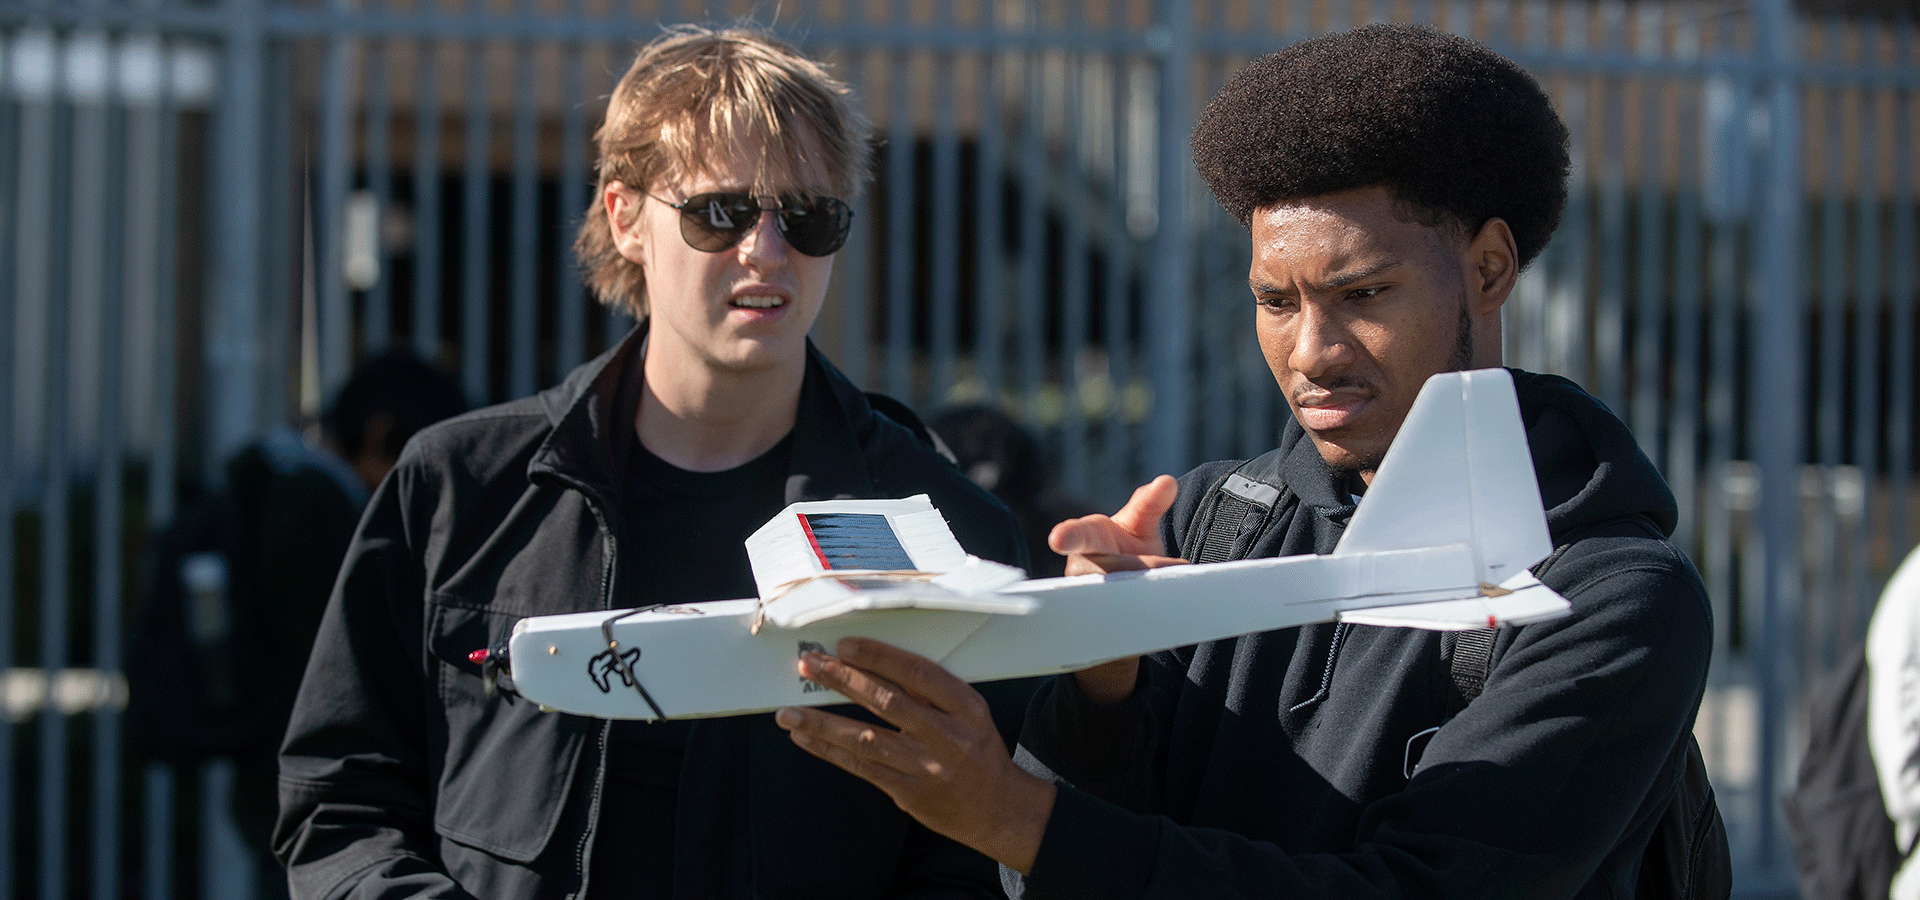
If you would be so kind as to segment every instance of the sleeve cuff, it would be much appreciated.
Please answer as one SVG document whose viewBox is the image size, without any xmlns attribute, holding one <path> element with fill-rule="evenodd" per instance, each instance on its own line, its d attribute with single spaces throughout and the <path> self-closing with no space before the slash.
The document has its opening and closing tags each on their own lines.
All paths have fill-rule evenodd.
<svg viewBox="0 0 1920 900">
<path fill-rule="evenodd" d="M 1131 812 L 1061 784 L 1031 871 L 1026 880 L 1028 897 L 1080 897 L 1110 900 L 1139 897 L 1149 882 L 1160 839 L 1160 818 Z"/>
<path fill-rule="evenodd" d="M 1051 690 L 1044 695 L 1023 739 L 1059 774 L 1077 783 L 1107 782 L 1123 777 L 1135 762 L 1133 750 L 1145 712 L 1148 666 L 1142 665 L 1133 694 L 1120 703 L 1104 706 L 1095 704 L 1080 691 L 1077 680 L 1068 673 L 1055 677 Z M 1076 748 L 1077 752 L 1063 752 L 1064 748 Z"/>
</svg>

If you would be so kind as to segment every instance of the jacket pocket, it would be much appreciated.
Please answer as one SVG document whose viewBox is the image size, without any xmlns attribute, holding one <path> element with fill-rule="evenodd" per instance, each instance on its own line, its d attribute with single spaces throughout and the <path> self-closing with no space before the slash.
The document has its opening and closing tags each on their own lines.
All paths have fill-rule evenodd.
<svg viewBox="0 0 1920 900">
<path fill-rule="evenodd" d="M 502 690 L 487 694 L 480 665 L 467 659 L 471 652 L 494 645 L 524 613 L 510 603 L 470 601 L 437 593 L 430 598 L 427 642 L 444 721 L 436 742 L 443 745 L 434 815 L 436 831 L 451 841 L 524 864 L 536 858 L 552 839 L 566 807 L 590 721 L 584 718 L 540 711 L 537 705 Z"/>
</svg>

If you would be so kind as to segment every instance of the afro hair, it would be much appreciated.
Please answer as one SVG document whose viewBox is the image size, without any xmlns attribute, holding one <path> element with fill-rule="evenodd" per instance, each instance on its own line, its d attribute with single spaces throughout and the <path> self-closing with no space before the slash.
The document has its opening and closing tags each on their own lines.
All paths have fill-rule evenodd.
<svg viewBox="0 0 1920 900">
<path fill-rule="evenodd" d="M 1515 63 L 1475 42 L 1424 26 L 1377 24 L 1306 40 L 1254 61 L 1234 76 L 1204 110 L 1191 138 L 1196 167 L 1223 208 L 1246 226 L 1256 210 L 1281 203 L 1374 186 L 1387 187 L 1412 221 L 1476 232 L 1489 218 L 1500 217 L 1512 228 L 1522 267 L 1531 262 L 1554 232 L 1566 202 L 1569 167 L 1568 132 L 1541 86 Z"/>
</svg>

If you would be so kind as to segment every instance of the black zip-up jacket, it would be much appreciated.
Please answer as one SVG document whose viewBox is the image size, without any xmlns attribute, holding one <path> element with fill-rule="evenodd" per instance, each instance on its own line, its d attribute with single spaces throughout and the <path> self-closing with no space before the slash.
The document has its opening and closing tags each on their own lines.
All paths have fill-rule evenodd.
<svg viewBox="0 0 1920 900">
<path fill-rule="evenodd" d="M 469 652 L 492 645 L 521 617 L 636 605 L 646 593 L 643 575 L 620 564 L 621 473 L 611 429 L 632 428 L 631 412 L 614 409 L 619 386 L 639 362 L 644 326 L 616 348 L 535 397 L 476 411 L 424 431 L 410 443 L 395 471 L 375 493 L 337 580 L 281 753 L 281 813 L 274 842 L 298 898 L 428 897 L 545 900 L 580 896 L 593 853 L 621 851 L 595 847 L 608 722 L 546 711 L 504 692 L 489 696 Z M 696 721 L 687 744 L 676 827 L 722 836 L 751 861 L 731 872 L 731 883 L 678 886 L 681 897 L 997 897 L 998 880 L 990 861 L 915 824 L 879 791 L 802 752 L 764 715 Z M 785 501 L 929 495 L 970 553 L 1024 566 L 1024 549 L 1011 513 L 906 428 L 871 409 L 867 399 L 810 346 Z M 741 809 L 725 798 L 750 796 Z"/>
<path fill-rule="evenodd" d="M 1565 378 L 1514 372 L 1522 413 L 1556 551 L 1541 580 L 1571 601 L 1572 614 L 1556 621 L 1498 629 L 1484 693 L 1443 726 L 1449 699 L 1440 632 L 1326 623 L 1211 642 L 1147 657 L 1139 689 L 1128 703 L 1094 708 L 1066 675 L 1041 688 L 1018 754 L 1029 770 L 1065 781 L 1025 888 L 1026 898 L 1371 897 L 1553 898 L 1633 896 L 1642 852 L 1675 787 L 1707 673 L 1713 629 L 1705 590 L 1691 564 L 1666 540 L 1677 518 L 1675 499 L 1619 420 Z M 1298 425 L 1288 423 L 1282 476 L 1297 498 L 1247 554 L 1256 557 L 1331 552 L 1355 506 Z M 1163 537 L 1177 556 L 1203 494 L 1234 462 L 1205 464 L 1182 478 L 1179 500 L 1163 523 Z"/>
</svg>

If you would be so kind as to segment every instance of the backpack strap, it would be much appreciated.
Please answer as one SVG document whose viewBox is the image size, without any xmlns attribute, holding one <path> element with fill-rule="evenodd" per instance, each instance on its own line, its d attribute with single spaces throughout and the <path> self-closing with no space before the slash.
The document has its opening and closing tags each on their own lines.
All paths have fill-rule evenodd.
<svg viewBox="0 0 1920 900">
<path fill-rule="evenodd" d="M 1479 628 L 1467 630 L 1445 632 L 1442 637 L 1442 656 L 1449 663 L 1448 695 L 1443 719 L 1455 716 L 1481 693 L 1490 674 L 1491 656 L 1496 628 Z M 1572 539 L 1556 548 L 1546 557 L 1529 569 L 1538 579 L 1571 547 Z"/>
<path fill-rule="evenodd" d="M 1450 718 L 1462 710 L 1483 691 L 1489 672 L 1495 628 L 1479 628 L 1470 630 L 1446 632 L 1442 638 L 1442 655 L 1449 660 L 1450 688 L 1446 717 Z"/>
<path fill-rule="evenodd" d="M 1245 558 L 1252 546 L 1293 494 L 1280 480 L 1281 449 L 1275 449 L 1241 464 L 1214 483 L 1189 525 L 1185 549 L 1192 563 L 1210 563 Z"/>
</svg>

